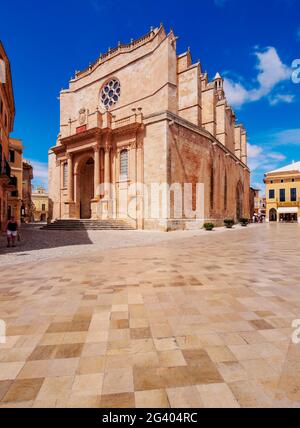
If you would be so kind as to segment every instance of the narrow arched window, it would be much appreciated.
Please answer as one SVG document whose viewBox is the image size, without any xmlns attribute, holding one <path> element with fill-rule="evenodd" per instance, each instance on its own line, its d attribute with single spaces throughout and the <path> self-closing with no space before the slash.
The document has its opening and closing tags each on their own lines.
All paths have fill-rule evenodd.
<svg viewBox="0 0 300 428">
<path fill-rule="evenodd" d="M 63 187 L 66 188 L 67 188 L 68 184 L 68 164 L 66 161 L 63 165 Z"/>
<path fill-rule="evenodd" d="M 224 210 L 227 210 L 227 199 L 228 187 L 227 174 L 225 173 L 224 191 Z"/>
<path fill-rule="evenodd" d="M 128 178 L 128 150 L 122 150 L 120 154 L 120 179 L 123 180 L 127 180 Z"/>
<path fill-rule="evenodd" d="M 210 206 L 212 210 L 214 207 L 214 168 L 212 164 L 211 168 L 210 185 Z"/>
</svg>

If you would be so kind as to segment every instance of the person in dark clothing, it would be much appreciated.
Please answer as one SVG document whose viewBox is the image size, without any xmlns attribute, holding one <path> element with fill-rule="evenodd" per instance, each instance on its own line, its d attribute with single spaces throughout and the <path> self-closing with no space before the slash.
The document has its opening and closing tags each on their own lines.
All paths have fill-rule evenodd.
<svg viewBox="0 0 300 428">
<path fill-rule="evenodd" d="M 18 224 L 14 217 L 10 217 L 12 218 L 7 222 L 6 228 L 7 240 L 7 247 L 15 247 L 16 239 L 18 235 Z"/>
</svg>

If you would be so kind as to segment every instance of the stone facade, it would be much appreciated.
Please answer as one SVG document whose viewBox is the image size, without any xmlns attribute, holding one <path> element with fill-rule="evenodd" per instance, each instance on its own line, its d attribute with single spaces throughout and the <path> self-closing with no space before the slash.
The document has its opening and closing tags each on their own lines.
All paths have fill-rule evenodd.
<svg viewBox="0 0 300 428">
<path fill-rule="evenodd" d="M 11 191 L 16 190 L 11 178 L 11 170 L 9 164 L 9 136 L 13 129 L 15 113 L 14 97 L 12 83 L 12 79 L 9 59 L 6 53 L 3 45 L 0 40 L 0 231 L 4 229 L 8 216 L 8 196 Z"/>
<path fill-rule="evenodd" d="M 217 224 L 222 224 L 225 217 L 237 219 L 244 216 L 249 217 L 250 172 L 247 166 L 247 142 L 246 131 L 242 125 L 237 125 L 234 113 L 228 104 L 223 89 L 223 80 L 219 74 L 210 82 L 207 75 L 202 71 L 200 62 L 193 65 L 190 52 L 177 56 L 176 38 L 172 30 L 168 35 L 162 25 L 140 39 L 110 50 L 84 71 L 76 73 L 67 90 L 62 90 L 60 96 L 61 115 L 60 131 L 56 145 L 49 152 L 49 210 L 52 220 L 60 219 L 89 218 L 97 219 L 118 218 L 126 219 L 139 229 L 155 229 L 168 230 L 200 227 L 205 220 L 212 220 Z M 197 216 L 179 215 L 181 201 L 183 206 L 187 205 L 186 193 L 193 211 L 199 208 L 197 201 L 201 201 L 201 208 Z M 191 188 L 180 196 L 166 187 L 184 190 L 186 184 Z M 153 190 L 153 186 L 159 186 L 158 197 Z"/>
</svg>

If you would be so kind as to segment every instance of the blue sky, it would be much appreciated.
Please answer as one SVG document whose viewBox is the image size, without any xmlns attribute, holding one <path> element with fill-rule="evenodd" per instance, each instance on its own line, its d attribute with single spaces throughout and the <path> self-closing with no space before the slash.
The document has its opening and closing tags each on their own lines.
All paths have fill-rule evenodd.
<svg viewBox="0 0 300 428">
<path fill-rule="evenodd" d="M 47 182 L 47 149 L 54 145 L 59 129 L 59 103 L 57 99 L 61 88 L 66 88 L 75 71 L 84 68 L 110 47 L 116 46 L 119 40 L 125 43 L 146 33 L 151 27 L 163 22 L 168 31 L 172 26 L 179 37 L 178 46 L 179 54 L 190 46 L 194 61 L 201 60 L 203 70 L 208 72 L 211 79 L 218 70 L 226 79 L 227 94 L 233 105 L 240 122 L 244 123 L 248 131 L 250 162 L 253 185 L 263 187 L 263 173 L 300 159 L 300 123 L 299 119 L 300 95 L 300 85 L 292 82 L 292 62 L 300 56 L 300 0 L 192 0 L 184 2 L 165 0 L 146 2 L 141 1 L 81 0 L 40 1 L 32 0 L 11 2 L 0 0 L 0 38 L 4 44 L 11 60 L 17 114 L 16 118 L 14 136 L 23 139 L 25 147 L 25 157 L 31 161 L 35 168 L 35 184 Z"/>
</svg>

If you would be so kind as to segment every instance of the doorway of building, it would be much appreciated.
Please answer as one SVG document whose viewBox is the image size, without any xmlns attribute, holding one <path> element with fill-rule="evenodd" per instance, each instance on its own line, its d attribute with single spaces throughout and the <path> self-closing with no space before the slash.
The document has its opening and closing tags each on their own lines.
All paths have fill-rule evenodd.
<svg viewBox="0 0 300 428">
<path fill-rule="evenodd" d="M 270 210 L 269 215 L 269 221 L 272 222 L 277 222 L 277 213 L 276 208 L 275 210 L 274 208 Z"/>
<path fill-rule="evenodd" d="M 92 213 L 91 206 L 91 202 L 94 197 L 94 161 L 91 157 L 82 167 L 80 178 L 80 219 L 91 219 Z"/>
</svg>

